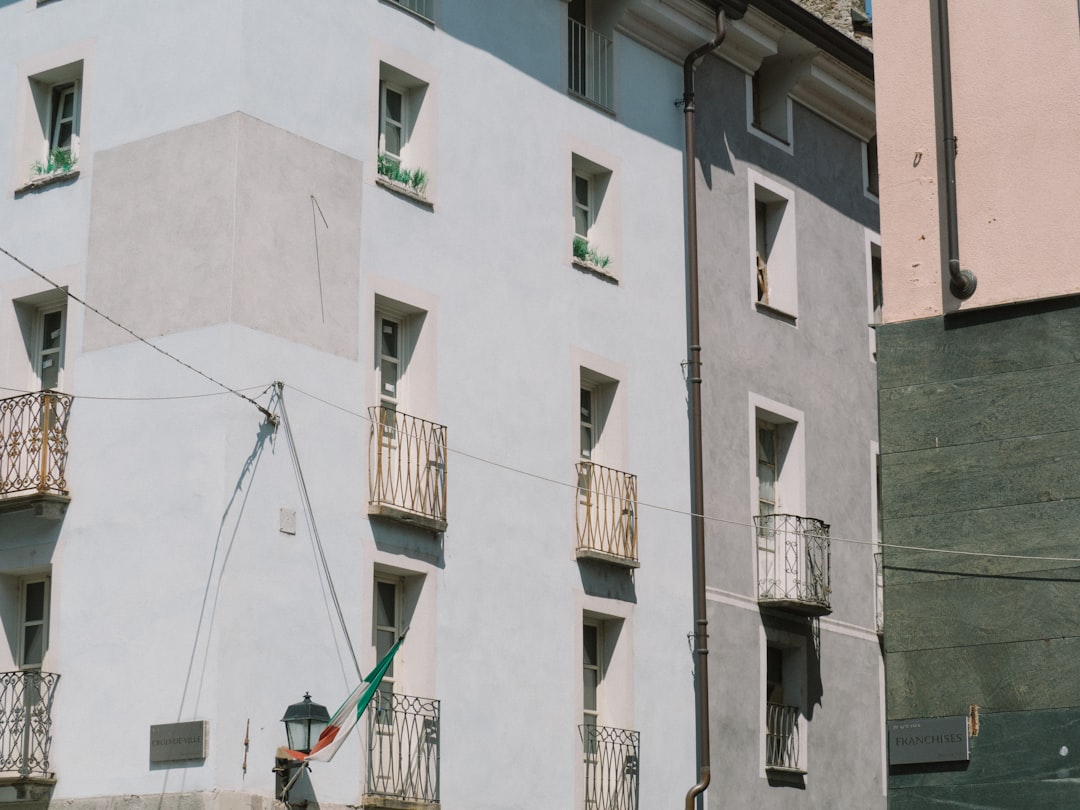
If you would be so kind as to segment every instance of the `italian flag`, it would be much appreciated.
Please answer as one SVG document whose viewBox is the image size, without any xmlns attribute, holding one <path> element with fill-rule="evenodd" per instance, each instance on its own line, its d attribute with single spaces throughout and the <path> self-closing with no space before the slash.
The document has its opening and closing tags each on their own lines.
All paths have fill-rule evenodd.
<svg viewBox="0 0 1080 810">
<path fill-rule="evenodd" d="M 317 761 L 329 762 L 357 723 L 376 693 L 395 655 L 405 638 L 404 632 L 398 640 L 336 712 L 310 752 L 306 754 L 283 747 L 278 748 L 277 757 L 282 758 L 289 758 L 303 762 Z"/>
</svg>

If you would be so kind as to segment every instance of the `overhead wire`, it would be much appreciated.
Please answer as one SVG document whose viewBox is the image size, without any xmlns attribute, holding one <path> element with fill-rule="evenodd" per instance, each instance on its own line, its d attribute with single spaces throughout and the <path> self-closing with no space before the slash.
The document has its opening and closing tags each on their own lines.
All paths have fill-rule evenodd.
<svg viewBox="0 0 1080 810">
<path fill-rule="evenodd" d="M 30 265 L 0 245 L 0 252 L 34 275 L 46 282 L 66 296 L 147 346 L 228 392 L 253 405 L 272 423 L 276 419 L 270 411 L 250 397 L 223 383 L 138 334 L 128 327 L 90 304 Z"/>
<path fill-rule="evenodd" d="M 879 549 L 889 549 L 961 556 L 1019 560 L 1037 562 L 1059 562 L 1080 564 L 1080 558 L 998 553 L 994 552 L 936 548 L 883 542 L 875 539 L 863 539 L 839 537 L 830 534 L 829 540 L 841 543 L 869 546 Z M 500 462 L 448 446 L 447 453 L 452 453 L 506 471 L 576 491 L 579 485 Z M 289 388 L 306 397 L 369 423 L 374 422 L 369 416 L 303 390 L 290 383 Z M 692 518 L 694 513 L 688 510 L 638 500 L 637 507 Z M 727 519 L 713 515 L 702 515 L 705 521 L 742 528 L 757 529 L 756 523 Z M 400 434 L 409 435 L 407 430 L 399 428 Z M 431 441 L 420 437 L 415 437 L 419 441 Z"/>
</svg>

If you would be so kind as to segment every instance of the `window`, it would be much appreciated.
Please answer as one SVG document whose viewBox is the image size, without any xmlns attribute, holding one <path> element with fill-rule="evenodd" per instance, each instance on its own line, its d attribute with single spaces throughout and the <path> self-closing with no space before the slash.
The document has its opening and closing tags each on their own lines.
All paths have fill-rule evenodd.
<svg viewBox="0 0 1080 810">
<path fill-rule="evenodd" d="M 571 94 L 585 99 L 608 112 L 614 112 L 614 51 L 612 39 L 596 28 L 601 27 L 593 0 L 571 0 L 568 4 L 568 43 L 567 48 L 568 70 L 568 89 Z"/>
<path fill-rule="evenodd" d="M 80 154 L 81 127 L 83 99 L 83 61 L 78 61 L 28 76 L 27 111 L 25 127 L 19 150 L 20 160 L 29 180 L 26 185 L 33 187 L 75 171 Z"/>
<path fill-rule="evenodd" d="M 789 94 L 796 80 L 795 71 L 797 61 L 776 55 L 763 60 L 756 72 L 746 78 L 748 131 L 787 152 L 792 153 L 792 106 Z"/>
<path fill-rule="evenodd" d="M 429 201 L 435 159 L 433 115 L 425 104 L 429 86 L 413 75 L 385 63 L 380 63 L 378 110 L 379 123 L 377 169 L 379 181 L 394 190 L 423 201 Z"/>
<path fill-rule="evenodd" d="M 376 319 L 379 325 L 377 373 L 378 377 L 379 405 L 383 420 L 383 441 L 392 441 L 395 436 L 395 425 L 398 409 L 403 370 L 402 331 L 402 319 L 385 314 L 377 314 Z"/>
<path fill-rule="evenodd" d="M 797 317 L 798 309 L 794 198 L 791 191 L 751 170 L 750 175 L 752 286 L 755 305 L 793 319 Z"/>
<path fill-rule="evenodd" d="M 767 630 L 767 642 L 765 652 L 765 711 L 764 735 L 766 770 L 800 774 L 805 773 L 805 747 L 802 743 L 805 731 L 804 704 L 805 641 L 788 633 L 777 633 Z"/>
<path fill-rule="evenodd" d="M 759 419 L 757 429 L 758 515 L 773 515 L 777 513 L 777 484 L 779 464 L 778 459 L 778 449 L 780 445 L 779 429 L 777 425 Z"/>
<path fill-rule="evenodd" d="M 586 620 L 583 624 L 583 722 L 587 755 L 595 755 L 596 751 L 595 747 L 596 743 L 594 728 L 599 725 L 601 694 L 601 688 L 604 674 L 603 657 L 603 634 L 602 625 L 594 620 Z"/>
<path fill-rule="evenodd" d="M 377 576 L 375 580 L 374 595 L 375 600 L 374 613 L 375 661 L 381 660 L 399 639 L 402 631 L 402 601 L 403 587 L 401 579 Z M 397 681 L 394 668 L 396 661 L 396 655 L 380 686 L 380 691 L 384 693 L 394 693 Z"/>
<path fill-rule="evenodd" d="M 34 328 L 34 343 L 33 364 L 37 383 L 41 390 L 50 390 L 59 388 L 61 384 L 61 374 L 63 366 L 66 318 L 66 305 L 60 304 L 38 310 Z"/>
<path fill-rule="evenodd" d="M 864 172 L 864 186 L 868 195 L 877 200 L 879 193 L 878 158 L 877 136 L 875 135 L 863 144 Z"/>
<path fill-rule="evenodd" d="M 20 604 L 18 666 L 22 669 L 37 669 L 41 667 L 48 644 L 49 606 L 49 580 L 47 576 L 33 577 L 20 580 Z"/>
<path fill-rule="evenodd" d="M 572 247 L 573 263 L 580 268 L 590 270 L 611 278 L 615 278 L 611 252 L 616 242 L 616 214 L 608 199 L 612 176 L 612 172 L 599 164 L 574 153 L 572 157 L 571 192 L 571 208 L 573 224 Z"/>
<path fill-rule="evenodd" d="M 391 4 L 407 10 L 429 22 L 434 20 L 434 0 L 388 0 Z"/>
</svg>

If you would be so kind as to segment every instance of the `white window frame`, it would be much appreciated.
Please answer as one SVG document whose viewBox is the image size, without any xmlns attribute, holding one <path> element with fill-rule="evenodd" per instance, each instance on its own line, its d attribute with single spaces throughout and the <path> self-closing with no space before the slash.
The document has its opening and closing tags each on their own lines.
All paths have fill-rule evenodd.
<svg viewBox="0 0 1080 810">
<path fill-rule="evenodd" d="M 48 651 L 49 641 L 50 605 L 51 597 L 50 576 L 45 574 L 22 577 L 19 581 L 19 600 L 18 653 L 17 662 L 19 670 L 36 670 L 41 669 Z M 42 627 L 42 660 L 37 662 L 26 662 L 27 651 L 25 647 L 26 629 L 32 625 Z M 43 585 L 43 617 L 39 620 L 29 621 L 26 616 L 27 606 L 27 591 L 28 587 L 39 583 Z"/>
<path fill-rule="evenodd" d="M 583 724 L 588 725 L 588 718 L 591 718 L 595 726 L 605 725 L 600 721 L 604 715 L 603 706 L 604 679 L 606 674 L 605 660 L 606 652 L 604 626 L 605 622 L 598 619 L 586 616 L 582 623 L 582 665 L 583 675 L 582 714 Z M 587 709 L 584 688 L 584 672 L 589 670 L 596 672 L 596 683 L 595 710 Z M 596 665 L 587 664 L 584 656 L 585 646 L 585 627 L 595 628 L 596 634 Z"/>
<path fill-rule="evenodd" d="M 55 304 L 40 306 L 35 313 L 31 339 L 32 353 L 32 384 L 37 390 L 62 390 L 67 331 L 67 310 L 66 301 Z M 47 349 L 44 345 L 46 339 L 45 330 L 46 317 L 60 312 L 61 318 L 59 346 Z M 44 373 L 47 361 L 58 364 L 56 385 L 49 389 L 46 389 Z"/>
<path fill-rule="evenodd" d="M 81 82 L 79 78 L 54 84 L 49 88 L 47 140 L 46 157 L 51 151 L 61 148 L 58 144 L 59 131 L 61 126 L 66 123 L 71 123 L 71 137 L 68 149 L 73 157 L 78 157 L 81 102 Z M 72 113 L 70 117 L 63 117 L 58 108 L 62 108 L 63 96 L 69 92 L 72 96 Z M 58 95 L 61 103 L 56 104 Z"/>
<path fill-rule="evenodd" d="M 869 332 L 869 348 L 872 359 L 876 360 L 877 351 L 876 326 L 883 324 L 883 300 L 884 296 L 882 267 L 881 240 L 877 233 L 866 229 L 864 239 L 866 262 L 867 297 Z M 877 265 L 875 269 L 875 258 Z"/>
<path fill-rule="evenodd" d="M 752 306 L 779 314 L 794 322 L 798 316 L 798 288 L 795 196 L 793 190 L 753 170 L 748 170 L 748 184 L 750 295 Z M 759 236 L 764 237 L 766 256 L 760 256 Z M 760 285 L 764 275 L 765 291 L 762 296 Z M 762 211 L 767 219 L 759 224 Z"/>
<path fill-rule="evenodd" d="M 378 649 L 378 632 L 392 631 L 393 635 L 391 646 L 399 640 L 403 631 L 404 595 L 405 586 L 403 578 L 377 573 L 374 578 L 373 593 L 375 602 L 373 606 L 372 623 L 376 652 L 376 661 L 386 652 Z M 392 587 L 394 591 L 394 613 L 392 625 L 378 624 L 378 607 L 380 603 L 379 585 Z M 392 674 L 384 676 L 382 684 L 384 692 L 399 692 L 402 679 L 402 673 L 399 659 L 396 655 L 391 667 Z"/>
<path fill-rule="evenodd" d="M 778 135 L 756 124 L 756 100 L 760 97 L 761 77 L 761 66 L 758 71 L 745 77 L 746 119 L 747 132 L 790 155 L 794 155 L 793 104 L 791 98 L 785 93 L 782 110 L 769 118 L 769 126 L 780 130 L 779 119 L 783 119 L 783 133 Z"/>
<path fill-rule="evenodd" d="M 806 637 L 763 625 L 761 629 L 760 648 L 760 682 L 759 719 L 760 773 L 764 776 L 766 772 L 767 752 L 767 705 L 769 701 L 767 671 L 768 647 L 779 649 L 782 654 L 784 705 L 797 706 L 799 713 L 797 726 L 799 743 L 797 768 L 805 774 L 808 769 L 808 730 L 807 715 L 808 703 L 807 642 Z"/>
<path fill-rule="evenodd" d="M 407 89 L 394 83 L 382 80 L 380 84 L 379 115 L 379 152 L 388 156 L 401 163 L 407 153 L 407 147 L 410 133 L 409 124 L 410 117 L 409 113 L 410 95 Z M 388 126 L 395 126 L 400 130 L 399 140 L 400 146 L 398 152 L 390 152 L 386 145 L 386 132 Z M 401 120 L 394 120 L 390 115 L 387 94 L 391 92 L 395 93 L 401 98 Z"/>
<path fill-rule="evenodd" d="M 376 365 L 377 399 L 380 406 L 390 408 L 395 411 L 399 410 L 404 400 L 404 384 L 408 361 L 407 348 L 408 342 L 407 319 L 398 313 L 377 309 L 375 314 L 376 328 Z M 389 325 L 396 330 L 397 356 L 384 352 L 383 334 Z M 383 373 L 385 364 L 392 365 L 396 370 L 396 378 L 392 392 L 387 391 Z"/>
<path fill-rule="evenodd" d="M 589 241 L 595 221 L 594 179 L 592 175 L 576 169 L 573 174 L 572 193 L 572 202 L 574 217 L 574 235 Z M 583 203 L 578 196 L 578 180 L 584 181 L 586 185 L 586 199 Z M 583 213 L 586 224 L 583 234 L 578 226 L 578 212 Z"/>
<path fill-rule="evenodd" d="M 876 203 L 879 203 L 880 189 L 880 167 L 878 153 L 877 135 L 876 134 L 867 141 L 861 142 L 861 149 L 863 180 L 863 188 L 864 196 Z M 878 186 L 877 191 L 872 188 L 871 181 Z M 874 160 L 870 160 L 873 152 Z M 870 148 L 873 143 L 873 149 Z"/>
</svg>

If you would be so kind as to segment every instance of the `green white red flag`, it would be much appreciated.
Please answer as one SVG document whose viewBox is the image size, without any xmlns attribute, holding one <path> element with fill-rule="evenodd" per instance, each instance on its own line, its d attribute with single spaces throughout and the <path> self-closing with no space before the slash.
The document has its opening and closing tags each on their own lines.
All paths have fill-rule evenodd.
<svg viewBox="0 0 1080 810">
<path fill-rule="evenodd" d="M 316 761 L 329 762 L 333 757 L 364 712 L 377 692 L 381 683 L 405 637 L 404 632 L 398 640 L 335 713 L 309 753 L 305 753 L 282 747 L 278 748 L 277 757 L 288 758 L 304 762 Z"/>
</svg>

